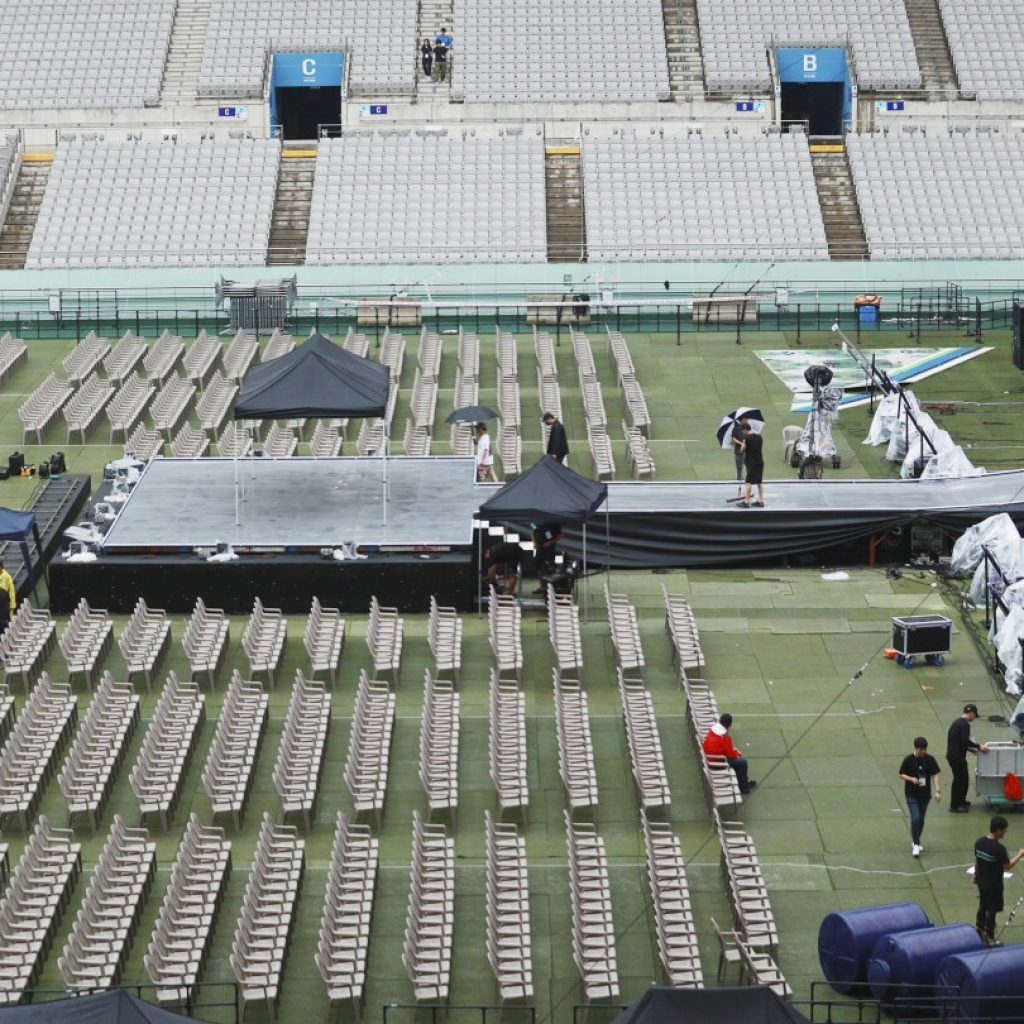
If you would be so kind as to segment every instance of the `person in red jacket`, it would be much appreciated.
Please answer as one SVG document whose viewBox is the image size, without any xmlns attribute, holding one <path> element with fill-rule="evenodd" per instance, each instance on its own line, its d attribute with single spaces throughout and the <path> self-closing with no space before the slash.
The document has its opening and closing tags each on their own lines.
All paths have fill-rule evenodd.
<svg viewBox="0 0 1024 1024">
<path fill-rule="evenodd" d="M 736 774 L 741 793 L 747 794 L 757 785 L 756 781 L 748 778 L 748 763 L 740 750 L 735 747 L 729 734 L 733 719 L 729 712 L 720 716 L 719 722 L 712 726 L 704 738 L 703 745 L 704 752 L 709 755 L 724 756 Z"/>
</svg>

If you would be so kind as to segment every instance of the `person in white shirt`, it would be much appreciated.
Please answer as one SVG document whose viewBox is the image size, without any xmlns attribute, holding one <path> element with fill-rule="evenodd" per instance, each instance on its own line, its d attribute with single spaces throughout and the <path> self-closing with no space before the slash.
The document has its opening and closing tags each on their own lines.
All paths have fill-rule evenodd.
<svg viewBox="0 0 1024 1024">
<path fill-rule="evenodd" d="M 481 482 L 488 480 L 498 482 L 495 474 L 490 436 L 485 423 L 477 423 L 475 428 L 477 434 L 476 459 L 477 479 Z"/>
</svg>

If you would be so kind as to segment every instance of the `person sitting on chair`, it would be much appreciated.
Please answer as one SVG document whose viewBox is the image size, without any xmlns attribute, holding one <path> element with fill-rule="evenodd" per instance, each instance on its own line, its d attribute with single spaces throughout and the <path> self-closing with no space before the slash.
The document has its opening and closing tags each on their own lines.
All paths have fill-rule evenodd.
<svg viewBox="0 0 1024 1024">
<path fill-rule="evenodd" d="M 734 746 L 728 731 L 734 719 L 730 713 L 721 714 L 719 722 L 712 726 L 703 740 L 703 748 L 706 755 L 725 757 L 735 773 L 741 793 L 747 794 L 757 785 L 756 781 L 748 778 L 748 764 L 741 751 Z"/>
</svg>

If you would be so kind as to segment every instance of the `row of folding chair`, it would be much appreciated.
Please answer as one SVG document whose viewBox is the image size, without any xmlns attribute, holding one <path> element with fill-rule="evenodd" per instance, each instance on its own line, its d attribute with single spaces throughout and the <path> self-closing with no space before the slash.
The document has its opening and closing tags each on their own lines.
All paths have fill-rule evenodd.
<svg viewBox="0 0 1024 1024">
<path fill-rule="evenodd" d="M 143 739 L 138 757 L 129 775 L 129 782 L 139 807 L 140 824 L 144 823 L 146 815 L 157 814 L 164 832 L 169 826 L 170 818 L 180 798 L 186 773 L 199 740 L 206 718 L 205 698 L 193 682 L 180 682 L 173 670 L 169 675 L 153 712 L 150 724 Z"/>
<path fill-rule="evenodd" d="M 329 1006 L 332 1010 L 335 1003 L 350 1003 L 357 1022 L 362 1020 L 365 992 L 366 966 L 379 859 L 379 845 L 367 826 L 351 823 L 343 812 L 339 811 L 328 874 L 318 945 L 313 958 L 326 987 Z"/>
<path fill-rule="evenodd" d="M 490 674 L 489 729 L 489 767 L 491 778 L 497 792 L 499 808 L 502 815 L 508 809 L 521 810 L 525 817 L 529 799 L 527 768 L 527 747 L 525 697 L 515 682 L 501 680 L 496 669 L 492 668 Z"/>
<path fill-rule="evenodd" d="M 8 679 L 14 676 L 22 676 L 26 694 L 30 685 L 30 679 L 37 677 L 40 667 L 53 650 L 56 642 L 56 625 L 48 610 L 34 608 L 25 600 L 16 610 L 0 640 L 0 659 Z"/>
<path fill-rule="evenodd" d="M 269 688 L 274 689 L 276 675 L 283 655 L 287 638 L 287 621 L 280 609 L 265 607 L 258 596 L 254 602 L 254 607 L 242 636 L 242 647 L 248 661 L 251 676 L 261 672 L 267 675 Z"/>
<path fill-rule="evenodd" d="M 651 695 L 643 683 L 626 681 L 620 667 L 617 673 L 633 776 L 641 805 L 644 809 L 670 806 L 671 798 L 656 716 Z"/>
<path fill-rule="evenodd" d="M 439 380 L 443 350 L 441 335 L 424 327 L 421 330 L 419 349 L 417 359 L 417 365 L 424 379 L 435 381 Z"/>
<path fill-rule="evenodd" d="M 724 822 L 718 813 L 713 815 L 721 847 L 721 863 L 732 910 L 735 925 L 746 944 L 774 957 L 778 956 L 779 936 L 763 872 L 753 840 L 740 823 Z"/>
<path fill-rule="evenodd" d="M 557 595 L 552 584 L 547 585 L 547 600 L 550 642 L 554 652 L 556 677 L 559 681 L 567 677 L 581 683 L 583 663 L 582 644 L 579 622 L 579 610 L 571 595 Z"/>
<path fill-rule="evenodd" d="M 615 479 L 615 466 L 613 449 L 610 438 L 605 429 L 592 426 L 589 420 L 586 424 L 587 438 L 594 475 L 598 479 Z"/>
<path fill-rule="evenodd" d="M 489 811 L 485 811 L 486 873 L 486 942 L 488 959 L 497 983 L 500 1003 L 510 1000 L 533 998 L 529 879 L 526 844 L 516 825 L 495 823 Z"/>
<path fill-rule="evenodd" d="M 76 674 L 82 674 L 88 688 L 92 689 L 92 675 L 112 647 L 114 627 L 112 617 L 104 609 L 92 609 L 83 597 L 70 616 L 59 640 L 59 646 L 68 669 L 69 678 Z"/>
<path fill-rule="evenodd" d="M 124 443 L 123 448 L 125 455 L 130 455 L 143 462 L 147 462 L 158 455 L 164 454 L 164 437 L 151 429 L 143 422 L 139 422 Z"/>
<path fill-rule="evenodd" d="M 395 712 L 395 697 L 385 681 L 370 681 L 365 670 L 361 670 L 351 725 L 349 747 L 344 774 L 346 785 L 352 797 L 356 814 L 367 812 L 375 815 L 378 827 L 382 826 Z"/>
<path fill-rule="evenodd" d="M 534 343 L 537 362 L 538 394 L 542 413 L 550 412 L 558 419 L 562 419 L 561 397 L 554 341 L 550 333 L 538 330 L 534 326 Z M 546 447 L 547 431 L 546 426 L 543 439 Z"/>
<path fill-rule="evenodd" d="M 608 349 L 622 397 L 627 420 L 631 427 L 641 431 L 646 437 L 650 438 L 651 422 L 644 393 L 637 379 L 632 357 L 626 340 L 622 333 L 606 328 L 608 335 Z"/>
<path fill-rule="evenodd" d="M 427 428 L 416 424 L 412 417 L 406 423 L 405 431 L 403 439 L 403 449 L 406 456 L 424 458 L 431 455 L 432 437 Z"/>
<path fill-rule="evenodd" d="M 436 676 L 451 673 L 456 684 L 460 681 L 463 626 L 462 618 L 457 613 L 454 607 L 445 607 L 438 604 L 436 597 L 432 595 L 430 601 L 430 608 L 428 624 L 428 641 L 434 661 Z"/>
<path fill-rule="evenodd" d="M 717 703 L 712 690 L 705 682 L 683 677 L 683 687 L 687 702 L 689 731 L 701 766 L 702 783 L 709 811 L 715 812 L 729 808 L 737 808 L 742 802 L 742 795 L 736 775 L 725 756 L 705 753 L 703 741 L 710 728 L 717 723 L 719 717 Z"/>
<path fill-rule="evenodd" d="M 108 798 L 134 732 L 140 721 L 139 699 L 130 683 L 115 682 L 109 672 L 105 673 L 84 715 L 79 729 L 57 781 L 67 805 L 67 825 L 72 828 L 76 814 L 87 815 L 91 830 L 95 833 L 102 810 Z"/>
<path fill-rule="evenodd" d="M 289 427 L 283 427 L 275 421 L 263 442 L 263 454 L 269 458 L 289 458 L 296 453 L 298 445 L 298 438 L 294 430 Z"/>
<path fill-rule="evenodd" d="M 196 405 L 196 414 L 201 429 L 213 436 L 217 436 L 227 420 L 229 411 L 239 390 L 238 385 L 231 379 L 221 374 L 220 370 L 216 369 L 206 385 Z"/>
<path fill-rule="evenodd" d="M 703 678 L 705 663 L 695 616 L 688 600 L 682 595 L 671 593 L 663 586 L 663 594 L 666 612 L 666 629 L 671 641 L 673 652 L 673 662 L 680 681 L 690 675 Z"/>
<path fill-rule="evenodd" d="M 145 375 L 151 380 L 162 382 L 173 372 L 184 355 L 185 347 L 183 340 L 180 336 L 171 335 L 170 331 L 165 329 L 154 343 L 147 351 L 142 360 Z"/>
<path fill-rule="evenodd" d="M 404 620 L 400 617 L 396 608 L 381 606 L 374 594 L 371 599 L 366 637 L 366 641 L 373 663 L 373 673 L 375 678 L 390 673 L 394 684 L 398 684 L 402 656 L 404 633 Z"/>
<path fill-rule="evenodd" d="M 73 735 L 77 721 L 77 700 L 69 685 L 51 682 L 45 671 L 23 706 L 0 753 L 0 824 L 6 815 L 16 815 L 23 832 L 27 832 L 30 819 L 37 809 L 60 752 Z"/>
<path fill-rule="evenodd" d="M 208 608 L 202 598 L 198 596 L 193 612 L 188 621 L 182 640 L 182 646 L 189 663 L 191 680 L 198 674 L 207 674 L 211 691 L 215 688 L 215 681 L 223 663 L 230 638 L 230 621 L 222 609 Z"/>
<path fill-rule="evenodd" d="M 182 370 L 185 377 L 202 390 L 205 386 L 206 382 L 213 371 L 215 365 L 221 354 L 222 346 L 219 338 L 209 336 L 206 331 L 202 330 L 183 355 Z"/>
<path fill-rule="evenodd" d="M 652 479 L 656 476 L 656 465 L 650 450 L 648 439 L 637 426 L 631 426 L 624 420 L 622 425 L 626 444 L 626 461 L 632 478 L 637 479 L 645 477 Z"/>
<path fill-rule="evenodd" d="M 460 700 L 451 681 L 435 679 L 428 668 L 424 674 L 424 694 L 421 718 L 419 777 L 427 799 L 428 819 L 436 811 L 451 811 L 453 815 L 458 805 L 458 762 L 460 726 L 459 717 Z"/>
<path fill-rule="evenodd" d="M 224 699 L 214 736 L 201 777 L 203 787 L 209 798 L 213 815 L 231 813 L 236 830 L 241 829 L 244 809 L 268 717 L 268 698 L 259 681 L 243 681 L 236 669 Z"/>
<path fill-rule="evenodd" d="M 612 593 L 606 583 L 604 591 L 612 642 L 618 666 L 627 681 L 640 681 L 644 679 L 645 660 L 643 652 L 637 615 L 635 607 L 626 595 Z"/>
<path fill-rule="evenodd" d="M 522 626 L 522 611 L 517 599 L 508 595 L 499 595 L 492 584 L 489 588 L 488 604 L 489 638 L 492 653 L 495 659 L 498 678 L 509 673 L 514 674 L 516 681 L 521 684 L 523 667 Z"/>
<path fill-rule="evenodd" d="M 110 350 L 101 362 L 107 378 L 116 383 L 120 383 L 127 379 L 134 371 L 146 354 L 148 347 L 144 339 L 128 330 Z"/>
<path fill-rule="evenodd" d="M 304 648 L 309 659 L 309 676 L 314 679 L 318 673 L 326 673 L 332 686 L 336 685 L 338 671 L 343 650 L 346 632 L 346 621 L 337 608 L 325 608 L 314 595 L 303 638 Z"/>
<path fill-rule="evenodd" d="M 231 871 L 231 843 L 226 838 L 223 829 L 201 825 L 197 815 L 191 814 L 175 859 L 148 949 L 143 961 L 146 972 L 155 989 L 158 1004 L 184 1004 L 187 1008 L 194 1001 L 197 985 L 211 947 L 215 921 L 226 891 Z"/>
<path fill-rule="evenodd" d="M 172 431 L 176 430 L 183 420 L 194 402 L 196 387 L 174 372 L 155 396 L 148 411 L 155 430 L 165 436 L 170 442 Z"/>
<path fill-rule="evenodd" d="M 23 339 L 13 337 L 9 331 L 0 336 L 0 387 L 18 369 L 26 363 L 28 351 L 27 346 Z"/>
<path fill-rule="evenodd" d="M 122 818 L 116 815 L 98 859 L 58 964 L 58 969 L 65 986 L 74 993 L 102 990 L 118 984 L 129 955 L 137 927 L 155 878 L 157 865 L 156 844 L 150 841 L 146 829 L 127 829 Z"/>
<path fill-rule="evenodd" d="M 75 841 L 72 831 L 52 827 L 45 816 L 40 817 L 11 875 L 10 885 L 0 904 L 0 979 L 0 1005 L 17 1006 L 28 990 L 34 988 L 81 870 L 81 845 Z"/>
<path fill-rule="evenodd" d="M 284 723 L 273 779 L 281 804 L 282 820 L 286 820 L 288 814 L 301 814 L 307 831 L 312 827 L 312 815 L 319 786 L 331 717 L 331 695 L 327 693 L 323 683 L 308 680 L 297 669 L 288 714 Z"/>
<path fill-rule="evenodd" d="M 96 372 L 83 381 L 78 389 L 63 405 L 62 412 L 67 428 L 66 443 L 71 443 L 73 433 L 80 435 L 81 443 L 86 444 L 86 435 L 93 429 L 100 415 L 115 395 L 116 388 L 112 382 L 101 379 Z"/>
<path fill-rule="evenodd" d="M 0 681 L 0 746 L 4 743 L 9 735 L 14 724 L 16 711 L 14 698 L 7 683 Z"/>
<path fill-rule="evenodd" d="M 151 692 L 153 678 L 169 648 L 172 637 L 171 621 L 166 612 L 160 609 L 150 609 L 143 598 L 139 598 L 118 642 L 129 676 L 138 673 L 143 674 L 147 687 L 147 691 Z"/>
<path fill-rule="evenodd" d="M 244 1019 L 246 1005 L 251 1002 L 264 1002 L 270 1022 L 275 1022 L 280 989 L 304 870 L 304 842 L 291 827 L 274 825 L 269 815 L 264 814 L 229 959 L 237 983 L 240 1003 L 240 1019 Z"/>
<path fill-rule="evenodd" d="M 505 478 L 515 477 L 522 473 L 522 440 L 517 427 L 512 427 L 501 424 L 498 428 L 495 440 L 495 450 Z M 518 408 L 518 386 L 516 384 L 514 405 Z"/>
<path fill-rule="evenodd" d="M 20 406 L 18 411 L 23 429 L 23 445 L 30 434 L 35 434 L 37 443 L 42 444 L 42 434 L 53 422 L 64 405 L 71 397 L 75 388 L 71 382 L 60 380 L 51 372 L 43 380 Z"/>
<path fill-rule="evenodd" d="M 275 327 L 260 356 L 260 363 L 266 363 L 287 354 L 293 350 L 296 344 L 292 335 Z"/>
<path fill-rule="evenodd" d="M 388 326 L 381 339 L 379 362 L 388 367 L 392 381 L 397 382 L 401 379 L 406 349 L 406 342 L 404 336 L 395 332 Z"/>
<path fill-rule="evenodd" d="M 410 422 L 416 429 L 431 434 L 435 415 L 439 389 L 438 379 L 424 377 L 418 366 L 415 373 L 413 386 L 409 401 L 410 405 Z"/>
<path fill-rule="evenodd" d="M 109 342 L 104 338 L 98 337 L 94 331 L 90 331 L 85 338 L 78 342 L 72 350 L 62 361 L 62 367 L 69 383 L 76 384 L 82 382 L 91 375 L 102 360 L 106 357 L 110 350 Z"/>
<path fill-rule="evenodd" d="M 478 383 L 479 377 L 480 345 L 478 335 L 474 332 L 467 331 L 460 325 L 458 339 L 458 360 L 459 370 L 463 379 Z"/>
<path fill-rule="evenodd" d="M 609 870 L 604 842 L 591 823 L 573 823 L 570 812 L 565 811 L 572 922 L 572 941 L 573 957 L 581 978 L 584 1002 L 595 1000 L 615 1000 L 619 998 L 619 985 Z"/>
<path fill-rule="evenodd" d="M 104 408 L 110 429 L 110 444 L 114 443 L 115 435 L 120 434 L 124 441 L 146 412 L 156 393 L 156 388 L 151 382 L 143 380 L 134 370 L 121 384 L 117 391 Z"/>
<path fill-rule="evenodd" d="M 646 811 L 641 810 L 640 815 L 644 838 L 648 878 L 650 886 L 659 955 L 666 980 L 671 987 L 702 988 L 704 984 L 695 920 L 680 841 L 669 824 L 649 821 Z"/>
<path fill-rule="evenodd" d="M 343 433 L 339 426 L 331 425 L 330 421 L 318 420 L 309 444 L 311 455 L 317 458 L 332 458 L 340 455 L 343 441 Z"/>
<path fill-rule="evenodd" d="M 225 377 L 231 380 L 240 381 L 247 373 L 259 350 L 259 343 L 254 331 L 239 330 L 233 339 L 223 351 L 221 361 Z"/>
<path fill-rule="evenodd" d="M 454 840 L 448 837 L 445 826 L 425 824 L 414 809 L 410 885 L 402 959 L 417 1001 L 447 1002 L 450 986 L 452 949 L 454 936 L 455 852 Z"/>
<path fill-rule="evenodd" d="M 587 695 L 578 682 L 559 680 L 557 671 L 553 671 L 553 677 L 559 768 L 570 809 L 574 811 L 579 808 L 596 807 L 600 799 L 589 720 Z"/>
<path fill-rule="evenodd" d="M 206 454 L 210 446 L 210 442 L 204 430 L 193 427 L 190 422 L 186 421 L 175 436 L 171 444 L 172 455 L 176 458 L 185 458 L 194 459 L 199 458 Z M 234 432 L 235 425 L 233 424 L 226 429 Z M 221 454 L 225 454 L 222 449 Z"/>
</svg>

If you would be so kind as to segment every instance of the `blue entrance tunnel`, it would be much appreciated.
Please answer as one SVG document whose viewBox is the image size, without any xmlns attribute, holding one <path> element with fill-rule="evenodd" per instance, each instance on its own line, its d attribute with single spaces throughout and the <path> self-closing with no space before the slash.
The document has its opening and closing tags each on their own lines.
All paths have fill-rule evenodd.
<svg viewBox="0 0 1024 1024">
<path fill-rule="evenodd" d="M 852 122 L 852 89 L 846 52 L 843 48 L 780 48 L 775 51 L 781 91 L 781 114 L 784 125 L 804 123 L 810 135 L 825 136 L 840 136 Z"/>
<path fill-rule="evenodd" d="M 287 140 L 319 138 L 321 125 L 339 125 L 342 120 L 342 90 L 345 56 L 342 52 L 307 52 L 303 53 L 274 53 L 270 79 L 270 107 L 271 123 L 281 127 L 282 137 Z"/>
</svg>

